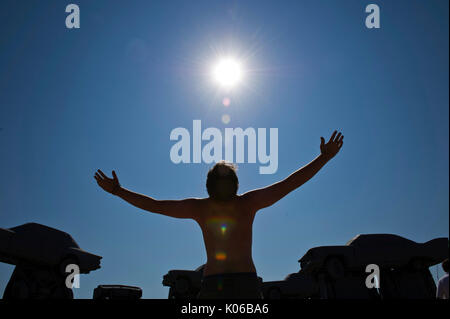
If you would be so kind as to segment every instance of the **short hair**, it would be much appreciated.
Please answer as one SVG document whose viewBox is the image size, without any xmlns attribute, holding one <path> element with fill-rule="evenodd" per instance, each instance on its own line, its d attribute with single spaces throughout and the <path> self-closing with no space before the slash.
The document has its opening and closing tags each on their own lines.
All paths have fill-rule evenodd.
<svg viewBox="0 0 450 319">
<path fill-rule="evenodd" d="M 217 163 L 208 171 L 206 184 L 207 192 L 211 198 L 224 201 L 232 199 L 237 193 L 238 188 L 239 184 L 238 178 L 236 172 L 237 168 L 234 164 L 225 162 L 226 161 L 221 161 Z"/>
<path fill-rule="evenodd" d="M 443 270 L 447 273 L 449 272 L 449 260 L 448 258 L 446 259 L 442 262 L 442 266 Z"/>
</svg>

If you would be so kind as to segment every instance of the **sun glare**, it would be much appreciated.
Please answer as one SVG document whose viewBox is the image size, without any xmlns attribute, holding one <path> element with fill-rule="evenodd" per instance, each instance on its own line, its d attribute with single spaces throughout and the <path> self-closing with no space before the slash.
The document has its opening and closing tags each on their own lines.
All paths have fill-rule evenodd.
<svg viewBox="0 0 450 319">
<path fill-rule="evenodd" d="M 243 74 L 241 66 L 239 62 L 232 58 L 223 58 L 217 63 L 213 69 L 213 76 L 216 82 L 221 86 L 226 88 L 230 88 L 236 86 L 242 79 Z"/>
</svg>

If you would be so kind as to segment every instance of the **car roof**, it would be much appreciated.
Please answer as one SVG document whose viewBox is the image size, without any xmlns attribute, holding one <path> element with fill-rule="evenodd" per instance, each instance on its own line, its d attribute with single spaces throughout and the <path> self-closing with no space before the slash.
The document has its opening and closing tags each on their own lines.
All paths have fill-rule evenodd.
<svg viewBox="0 0 450 319">
<path fill-rule="evenodd" d="M 397 244 L 401 243 L 408 244 L 418 244 L 413 241 L 397 235 L 391 234 L 359 234 L 346 243 L 347 246 L 369 246 L 374 245 L 392 244 L 396 243 Z"/>
<path fill-rule="evenodd" d="M 40 235 L 44 234 L 49 237 L 56 239 L 60 241 L 64 241 L 66 245 L 77 248 L 79 248 L 78 244 L 74 240 L 71 235 L 63 231 L 53 228 L 40 224 L 31 222 L 33 223 L 28 223 L 14 227 L 8 229 L 18 234 L 26 234 L 27 237 L 31 237 Z"/>
</svg>

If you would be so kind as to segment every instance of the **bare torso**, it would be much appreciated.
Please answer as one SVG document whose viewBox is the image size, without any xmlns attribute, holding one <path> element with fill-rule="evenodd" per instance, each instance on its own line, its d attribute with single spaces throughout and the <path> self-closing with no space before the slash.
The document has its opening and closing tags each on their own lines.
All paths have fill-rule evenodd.
<svg viewBox="0 0 450 319">
<path fill-rule="evenodd" d="M 207 262 L 204 271 L 204 275 L 210 275 L 220 273 L 249 272 L 256 272 L 252 257 L 252 227 L 255 214 L 244 202 L 242 197 L 236 195 L 235 199 L 225 202 L 218 202 L 208 198 L 203 200 L 200 206 L 198 217 L 196 219 L 202 230 L 207 256 Z"/>
</svg>

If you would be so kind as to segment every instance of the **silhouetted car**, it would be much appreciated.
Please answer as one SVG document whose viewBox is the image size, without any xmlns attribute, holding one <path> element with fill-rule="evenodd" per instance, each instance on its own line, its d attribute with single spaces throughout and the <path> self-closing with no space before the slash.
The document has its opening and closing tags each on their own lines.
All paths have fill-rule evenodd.
<svg viewBox="0 0 450 319">
<path fill-rule="evenodd" d="M 301 272 L 289 274 L 283 281 L 271 281 L 262 283 L 262 292 L 264 299 L 300 299 L 307 298 L 320 297 L 319 283 L 315 277 L 310 274 L 306 274 Z"/>
<path fill-rule="evenodd" d="M 367 235 L 358 235 L 351 240 L 344 246 L 323 246 L 310 249 L 299 261 L 303 272 L 308 273 L 318 273 L 324 271 L 333 279 L 343 278 L 345 271 L 364 271 L 366 266 L 370 264 L 375 264 L 382 268 L 393 268 L 398 269 L 404 267 L 408 267 L 418 270 L 425 269 L 438 263 L 448 257 L 448 238 L 437 238 L 424 243 L 418 243 L 396 235 L 388 234 L 369 234 Z"/>
<path fill-rule="evenodd" d="M 428 267 L 436 264 L 448 257 L 448 238 L 435 239 L 423 244 L 419 244 L 396 235 L 380 234 L 373 235 L 359 235 L 348 242 L 346 246 L 329 246 L 312 248 L 299 260 L 301 267 L 299 272 L 288 275 L 285 280 L 279 281 L 264 282 L 262 286 L 263 295 L 265 299 L 310 298 L 332 299 L 336 298 L 367 299 L 419 298 L 423 299 L 434 298 L 436 289 L 435 285 Z M 375 264 L 379 266 L 381 274 L 381 289 L 370 289 L 365 284 L 368 273 L 364 270 L 368 264 Z"/>
<path fill-rule="evenodd" d="M 80 269 L 80 273 L 88 273 L 99 268 L 101 257 L 82 250 L 70 235 L 62 231 L 50 227 L 35 223 L 27 223 L 22 225 L 8 229 L 0 228 L 0 262 L 16 265 L 26 264 L 40 266 L 55 266 L 59 267 L 59 271 L 64 274 L 67 264 L 76 264 Z"/>
<path fill-rule="evenodd" d="M 142 296 L 142 289 L 139 287 L 120 285 L 100 285 L 94 289 L 93 295 L 93 299 L 98 300 L 139 300 Z"/>
<path fill-rule="evenodd" d="M 205 265 L 201 265 L 201 266 L 194 270 L 170 270 L 167 274 L 163 276 L 163 286 L 167 286 L 170 287 L 169 292 L 168 299 L 195 299 L 197 295 L 200 290 L 202 277 L 203 277 L 203 270 Z"/>
</svg>

